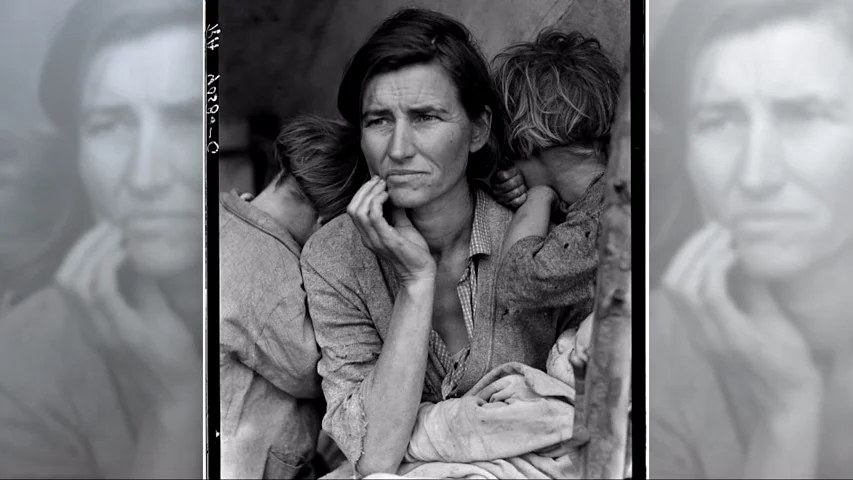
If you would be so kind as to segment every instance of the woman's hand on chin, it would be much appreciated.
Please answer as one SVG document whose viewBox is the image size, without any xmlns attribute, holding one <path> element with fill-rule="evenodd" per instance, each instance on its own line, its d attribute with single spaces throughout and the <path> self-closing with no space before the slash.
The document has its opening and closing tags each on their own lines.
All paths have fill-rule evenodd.
<svg viewBox="0 0 853 480">
<path fill-rule="evenodd" d="M 729 391 L 752 403 L 750 411 L 767 412 L 785 410 L 802 398 L 818 398 L 820 387 L 820 375 L 803 336 L 792 322 L 780 313 L 746 314 L 734 303 L 727 291 L 727 274 L 737 261 L 731 246 L 731 234 L 720 225 L 710 224 L 687 241 L 671 263 L 663 279 L 665 293 L 678 313 L 690 339 L 700 351 L 707 355 Z M 765 286 L 752 293 L 770 298 Z"/>
<path fill-rule="evenodd" d="M 362 186 L 348 206 L 347 211 L 359 232 L 365 246 L 376 254 L 392 263 L 403 284 L 407 285 L 424 281 L 431 281 L 435 278 L 436 264 L 422 235 L 417 231 L 403 209 L 394 207 L 391 211 L 391 219 L 394 225 L 389 224 L 384 215 L 383 205 L 389 198 L 385 181 L 375 176 Z"/>
<path fill-rule="evenodd" d="M 136 375 L 135 380 L 156 394 L 158 401 L 171 402 L 186 385 L 198 382 L 197 394 L 201 392 L 201 358 L 195 345 L 195 334 L 173 311 L 155 280 L 140 275 L 134 285 L 137 302 L 132 306 L 119 287 L 118 272 L 127 259 L 127 253 L 122 244 L 122 231 L 109 223 L 100 223 L 82 237 L 67 255 L 56 274 L 56 283 L 76 295 L 91 318 L 91 327 L 87 332 L 113 363 L 125 365 L 128 371 Z"/>
</svg>

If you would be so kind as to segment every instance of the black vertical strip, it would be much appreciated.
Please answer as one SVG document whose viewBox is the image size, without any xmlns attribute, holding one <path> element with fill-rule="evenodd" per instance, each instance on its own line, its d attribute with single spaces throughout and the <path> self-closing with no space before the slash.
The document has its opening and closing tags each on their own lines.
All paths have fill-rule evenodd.
<svg viewBox="0 0 853 480">
<path fill-rule="evenodd" d="M 206 288 L 207 314 L 207 433 L 208 437 L 207 458 L 207 479 L 220 479 L 220 437 L 219 364 L 218 360 L 219 344 L 219 283 L 218 268 L 219 264 L 218 231 L 219 154 L 220 88 L 221 82 L 219 70 L 219 45 L 223 36 L 219 21 L 218 0 L 205 0 L 205 13 L 206 19 L 204 44 L 206 72 L 205 79 L 205 113 L 206 173 L 206 207 L 205 211 L 207 230 L 205 241 L 205 250 L 207 270 Z"/>
<path fill-rule="evenodd" d="M 646 56 L 647 52 L 646 15 L 647 2 L 643 0 L 633 0 L 631 4 L 631 75 L 634 80 L 631 85 L 632 110 L 631 115 L 631 133 L 632 155 L 631 163 L 632 221 L 632 289 L 640 294 L 632 295 L 632 371 L 632 402 L 633 478 L 647 478 L 646 451 L 646 308 L 647 298 L 645 294 L 647 281 L 646 262 L 646 173 L 647 163 L 645 155 L 647 114 L 646 103 Z"/>
</svg>

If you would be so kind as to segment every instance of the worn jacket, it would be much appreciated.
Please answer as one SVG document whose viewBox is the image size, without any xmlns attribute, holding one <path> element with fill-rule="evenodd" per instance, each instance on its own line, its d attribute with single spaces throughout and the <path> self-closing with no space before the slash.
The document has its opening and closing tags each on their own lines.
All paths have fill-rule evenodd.
<svg viewBox="0 0 853 480">
<path fill-rule="evenodd" d="M 322 413 L 320 379 L 316 372 L 319 352 L 307 313 L 299 263 L 300 248 L 288 232 L 271 217 L 231 192 L 220 197 L 220 388 L 222 443 L 221 478 L 293 478 L 311 459 L 315 452 Z"/>
<path fill-rule="evenodd" d="M 523 308 L 548 307 L 575 307 L 591 311 L 594 300 L 596 275 L 600 261 L 599 254 L 600 218 L 604 200 L 605 180 L 604 176 L 593 183 L 579 200 L 568 207 L 564 221 L 552 228 L 545 237 L 531 236 L 522 239 L 512 245 L 503 258 L 498 274 L 498 300 L 510 305 Z"/>
<path fill-rule="evenodd" d="M 361 458 L 365 428 L 362 382 L 374 368 L 389 329 L 392 310 L 399 285 L 392 268 L 365 247 L 351 219 L 345 214 L 331 221 L 310 238 L 303 251 L 302 264 L 310 311 L 322 357 L 318 365 L 328 409 L 322 426 L 337 443 L 353 465 Z M 562 327 L 559 323 L 567 317 L 555 309 L 519 309 L 495 302 L 495 285 L 498 259 L 496 255 L 481 255 L 476 268 L 477 281 L 476 306 L 469 362 L 456 394 L 463 395 L 494 367 L 509 362 L 518 362 L 544 370 L 548 354 Z M 511 217 L 511 212 L 486 195 L 478 195 L 486 204 L 483 213 L 488 230 L 487 239 L 491 252 L 499 252 Z M 442 379 L 432 353 L 428 362 L 422 401 L 438 402 L 444 399 L 441 394 Z"/>
</svg>

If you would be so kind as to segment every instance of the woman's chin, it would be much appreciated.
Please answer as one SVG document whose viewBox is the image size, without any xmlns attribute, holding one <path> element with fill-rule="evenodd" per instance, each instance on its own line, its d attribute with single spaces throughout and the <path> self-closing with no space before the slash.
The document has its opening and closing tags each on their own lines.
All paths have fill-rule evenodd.
<svg viewBox="0 0 853 480">
<path fill-rule="evenodd" d="M 737 249 L 743 267 L 750 276 L 766 280 L 782 280 L 794 276 L 808 268 L 812 262 L 807 253 L 793 249 L 766 245 L 744 246 Z"/>
<path fill-rule="evenodd" d="M 394 189 L 389 189 L 389 196 L 391 204 L 396 207 L 406 209 L 411 209 L 420 207 L 428 203 L 429 199 L 421 192 L 409 189 L 396 188 Z"/>
</svg>

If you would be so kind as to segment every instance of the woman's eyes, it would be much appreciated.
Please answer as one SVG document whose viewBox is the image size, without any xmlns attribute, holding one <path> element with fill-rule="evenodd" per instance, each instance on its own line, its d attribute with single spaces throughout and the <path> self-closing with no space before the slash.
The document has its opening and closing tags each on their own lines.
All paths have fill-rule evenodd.
<svg viewBox="0 0 853 480">
<path fill-rule="evenodd" d="M 371 127 L 386 126 L 391 124 L 394 122 L 390 119 L 386 118 L 378 118 L 370 119 L 365 122 L 365 127 Z M 427 114 L 418 114 L 413 119 L 413 123 L 433 122 L 439 120 L 438 116 Z"/>
<path fill-rule="evenodd" d="M 431 121 L 438 120 L 438 117 L 431 115 L 427 114 L 417 115 L 416 120 L 422 122 L 427 121 Z"/>
<path fill-rule="evenodd" d="M 375 118 L 373 119 L 367 120 L 365 124 L 366 127 L 370 127 L 384 125 L 388 123 L 388 120 L 384 118 Z"/>
</svg>

